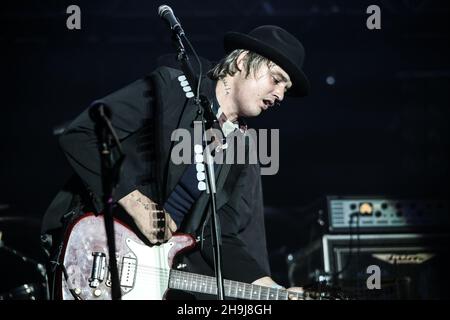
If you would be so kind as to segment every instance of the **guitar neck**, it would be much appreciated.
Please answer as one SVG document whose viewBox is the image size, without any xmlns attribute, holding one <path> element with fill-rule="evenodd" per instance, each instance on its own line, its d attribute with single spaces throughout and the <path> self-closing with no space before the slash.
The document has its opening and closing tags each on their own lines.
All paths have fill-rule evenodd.
<svg viewBox="0 0 450 320">
<path fill-rule="evenodd" d="M 288 295 L 293 295 L 300 299 L 304 299 L 304 293 L 296 292 L 289 292 L 285 289 L 279 289 L 263 286 L 228 280 L 224 280 L 224 293 L 226 297 L 250 300 L 288 300 Z M 206 276 L 172 269 L 170 273 L 169 288 L 181 290 L 208 294 L 217 295 L 217 283 L 215 277 Z"/>
</svg>

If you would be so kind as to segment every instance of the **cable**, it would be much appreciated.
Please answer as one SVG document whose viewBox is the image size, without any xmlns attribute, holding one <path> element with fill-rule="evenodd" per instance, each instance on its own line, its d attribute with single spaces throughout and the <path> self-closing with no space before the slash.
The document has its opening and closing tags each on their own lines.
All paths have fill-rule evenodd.
<svg viewBox="0 0 450 320">
<path fill-rule="evenodd" d="M 198 102 L 199 100 L 200 95 L 200 91 L 202 76 L 203 71 L 202 70 L 202 64 L 199 57 L 196 52 L 193 46 L 188 39 L 185 34 L 183 34 L 183 38 L 185 39 L 193 54 L 197 61 L 197 63 L 199 67 L 199 72 L 197 84 L 196 93 L 196 98 Z"/>
</svg>

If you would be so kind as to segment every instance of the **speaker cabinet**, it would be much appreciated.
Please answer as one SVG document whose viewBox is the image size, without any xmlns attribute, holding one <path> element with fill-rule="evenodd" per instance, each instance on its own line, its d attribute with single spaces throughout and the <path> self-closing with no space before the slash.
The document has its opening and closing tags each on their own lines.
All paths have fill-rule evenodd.
<svg viewBox="0 0 450 320">
<path fill-rule="evenodd" d="M 289 267 L 289 278 L 291 285 L 304 286 L 321 281 L 326 281 L 331 285 L 339 287 L 352 298 L 359 299 L 446 299 L 450 297 L 449 290 L 450 266 L 448 254 L 449 236 L 432 234 L 361 234 L 359 235 L 324 235 L 309 246 L 288 257 Z"/>
</svg>

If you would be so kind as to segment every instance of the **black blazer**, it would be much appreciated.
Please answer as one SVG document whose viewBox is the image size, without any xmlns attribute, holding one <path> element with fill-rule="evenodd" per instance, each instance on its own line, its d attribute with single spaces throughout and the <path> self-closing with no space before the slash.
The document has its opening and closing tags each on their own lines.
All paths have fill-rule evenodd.
<svg viewBox="0 0 450 320">
<path fill-rule="evenodd" d="M 117 200 L 137 189 L 152 199 L 162 204 L 176 185 L 187 166 L 186 164 L 176 165 L 170 160 L 170 153 L 174 144 L 171 140 L 171 135 L 174 129 L 183 128 L 193 134 L 193 120 L 199 120 L 196 107 L 192 99 L 187 99 L 177 78 L 182 71 L 165 67 L 160 67 L 148 77 L 139 80 L 97 101 L 106 104 L 112 112 L 111 120 L 126 155 L 115 196 Z M 223 164 L 216 174 L 217 188 L 217 206 L 222 228 L 222 241 L 223 277 L 239 281 L 250 282 L 270 274 L 266 248 L 260 174 L 258 165 L 237 165 Z M 60 138 L 60 144 L 68 160 L 87 191 L 81 198 L 89 197 L 96 211 L 101 211 L 101 193 L 100 162 L 94 124 L 86 109 L 69 126 Z M 43 234 L 60 226 L 61 216 L 72 209 L 74 192 L 77 187 L 72 187 L 57 196 L 44 217 Z M 189 270 L 196 272 L 212 273 L 213 260 L 210 239 L 209 228 L 205 228 L 203 250 L 197 249 L 185 256 Z M 197 201 L 181 225 L 180 231 L 198 235 L 209 209 L 207 193 L 203 193 Z M 205 77 L 203 92 L 209 96 L 215 95 L 215 82 Z"/>
</svg>

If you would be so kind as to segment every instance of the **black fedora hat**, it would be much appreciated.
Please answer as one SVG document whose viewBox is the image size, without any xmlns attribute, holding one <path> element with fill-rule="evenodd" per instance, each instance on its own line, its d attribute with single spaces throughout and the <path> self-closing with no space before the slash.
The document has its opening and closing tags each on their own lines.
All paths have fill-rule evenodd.
<svg viewBox="0 0 450 320">
<path fill-rule="evenodd" d="M 225 52 L 228 53 L 236 49 L 245 49 L 261 55 L 277 64 L 286 71 L 289 75 L 293 84 L 291 89 L 287 92 L 289 96 L 305 96 L 309 93 L 310 87 L 308 80 L 302 69 L 305 53 L 304 47 L 296 37 L 280 27 L 271 25 L 264 25 L 254 29 L 247 34 L 235 32 L 229 32 L 225 34 L 224 42 Z"/>
</svg>

